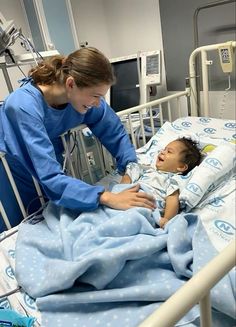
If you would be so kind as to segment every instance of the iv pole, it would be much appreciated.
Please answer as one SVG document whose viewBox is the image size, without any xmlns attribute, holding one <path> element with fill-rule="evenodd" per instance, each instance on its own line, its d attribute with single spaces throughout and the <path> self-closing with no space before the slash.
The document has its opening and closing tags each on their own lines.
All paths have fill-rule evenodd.
<svg viewBox="0 0 236 327">
<path fill-rule="evenodd" d="M 200 6 L 195 10 L 193 18 L 194 36 L 194 49 L 200 48 L 199 47 L 199 42 L 198 23 L 198 15 L 200 11 L 201 10 L 210 8 L 235 2 L 236 0 L 219 0 L 214 2 L 213 2 Z M 197 100 L 196 98 L 197 104 L 197 113 L 199 116 L 200 98 L 200 81 L 198 77 L 196 81 L 196 88 Z M 197 77 L 201 74 L 199 74 L 200 67 L 200 63 L 198 58 L 196 58 L 195 67 L 196 77 Z"/>
</svg>

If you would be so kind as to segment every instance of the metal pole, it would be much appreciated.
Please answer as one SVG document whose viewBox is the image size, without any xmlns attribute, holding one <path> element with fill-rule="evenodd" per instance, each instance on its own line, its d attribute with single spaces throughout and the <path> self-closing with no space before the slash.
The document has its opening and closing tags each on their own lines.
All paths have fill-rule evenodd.
<svg viewBox="0 0 236 327">
<path fill-rule="evenodd" d="M 5 63 L 0 63 L 0 67 L 2 70 L 5 80 L 9 93 L 11 93 L 13 90 L 12 84 L 10 80 L 9 74 L 8 73 L 7 68 Z"/>
<path fill-rule="evenodd" d="M 193 18 L 194 38 L 194 49 L 198 48 L 199 46 L 199 42 L 198 23 L 198 15 L 200 11 L 201 10 L 210 8 L 235 2 L 236 0 L 224 0 L 220 1 L 217 1 L 213 2 L 200 6 L 195 10 Z M 199 114 L 200 100 L 200 77 L 196 80 L 196 88 L 197 92 L 196 93 L 197 109 L 197 113 Z M 195 68 L 196 76 L 200 76 L 200 71 L 199 72 L 200 64 L 198 56 L 195 60 L 195 62 L 196 70 Z"/>
<path fill-rule="evenodd" d="M 207 52 L 203 50 L 201 52 L 202 72 L 202 76 L 203 80 L 202 81 L 203 85 L 203 89 L 204 109 L 203 107 L 204 112 L 204 116 L 209 117 L 209 88 L 208 77 L 207 60 Z"/>
</svg>

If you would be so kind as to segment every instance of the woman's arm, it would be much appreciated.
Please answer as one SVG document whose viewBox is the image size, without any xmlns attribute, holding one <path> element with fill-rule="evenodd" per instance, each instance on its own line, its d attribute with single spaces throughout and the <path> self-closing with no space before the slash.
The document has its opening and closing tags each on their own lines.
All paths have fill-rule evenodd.
<svg viewBox="0 0 236 327">
<path fill-rule="evenodd" d="M 119 118 L 111 108 L 105 101 L 106 100 L 101 100 L 100 107 L 92 109 L 85 115 L 84 124 L 85 122 L 94 134 L 107 149 L 116 160 L 117 162 L 117 168 L 119 172 L 125 172 L 126 167 L 129 162 L 136 162 L 137 160 L 135 149 L 133 145 L 131 144 L 129 136 Z"/>
</svg>

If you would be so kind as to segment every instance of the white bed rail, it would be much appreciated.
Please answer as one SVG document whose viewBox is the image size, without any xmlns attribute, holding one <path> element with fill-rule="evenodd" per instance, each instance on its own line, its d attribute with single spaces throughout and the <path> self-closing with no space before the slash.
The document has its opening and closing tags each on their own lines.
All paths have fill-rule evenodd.
<svg viewBox="0 0 236 327">
<path fill-rule="evenodd" d="M 152 136 L 156 133 L 157 129 L 155 127 L 155 120 L 160 122 L 160 126 L 162 126 L 164 122 L 164 116 L 169 122 L 173 121 L 173 114 L 177 115 L 177 117 L 181 117 L 181 99 L 189 97 L 189 88 L 184 91 L 178 92 L 174 94 L 140 105 L 118 112 L 117 114 L 125 124 L 128 131 L 131 136 L 132 142 L 137 149 L 137 144 L 134 133 L 134 126 L 137 121 L 140 125 L 141 129 L 141 135 L 144 145 L 146 142 L 146 138 L 144 125 L 149 121 Z M 154 115 L 153 108 L 158 108 L 158 112 L 157 116 Z M 137 116 L 134 115 L 138 112 Z M 174 103 L 172 102 L 174 99 Z"/>
<path fill-rule="evenodd" d="M 25 218 L 26 216 L 26 211 L 22 201 L 18 190 L 15 182 L 8 164 L 6 159 L 5 158 L 5 153 L 1 152 L 0 153 L 0 162 L 2 162 L 3 168 L 4 168 L 10 184 L 21 212 L 22 213 L 22 217 Z M 11 228 L 11 225 L 4 207 L 1 201 L 0 202 L 0 214 L 8 230 L 9 229 Z"/>
<path fill-rule="evenodd" d="M 236 243 L 234 239 L 230 244 L 195 275 L 165 302 L 153 313 L 138 326 L 141 327 L 173 327 L 193 306 L 199 302 L 200 306 L 200 317 L 201 327 L 212 327 L 211 310 L 210 291 L 218 281 L 230 271 L 236 265 Z"/>
<path fill-rule="evenodd" d="M 2 162 L 3 167 L 6 173 L 6 175 L 8 179 L 13 192 L 16 199 L 16 201 L 20 209 L 21 215 L 22 213 L 22 218 L 26 218 L 27 214 L 26 210 L 22 201 L 21 197 L 14 179 L 7 161 L 5 157 L 5 153 L 1 152 L 0 153 L 0 162 Z M 8 216 L 6 212 L 2 202 L 0 200 L 0 214 L 8 230 L 12 227 Z M 41 189 L 38 182 L 32 177 L 33 182 L 37 193 L 39 197 L 40 201 L 42 205 L 45 204 L 45 201 L 42 194 Z"/>
</svg>

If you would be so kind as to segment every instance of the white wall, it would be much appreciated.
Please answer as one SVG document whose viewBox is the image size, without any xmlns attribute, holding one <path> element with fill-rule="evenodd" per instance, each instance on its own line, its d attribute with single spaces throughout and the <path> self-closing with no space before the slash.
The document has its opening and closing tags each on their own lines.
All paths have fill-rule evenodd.
<svg viewBox="0 0 236 327">
<path fill-rule="evenodd" d="M 162 40 L 159 9 L 159 4 L 158 0 L 121 0 L 117 1 L 111 0 L 103 0 L 106 10 L 107 23 L 109 27 L 109 39 L 111 46 L 111 53 L 112 57 L 117 57 L 129 54 L 136 53 L 140 50 L 147 51 L 149 50 L 162 49 Z"/>
<path fill-rule="evenodd" d="M 74 20 L 79 42 L 83 42 L 87 41 L 89 44 L 89 46 L 93 46 L 99 49 L 105 53 L 109 57 L 111 56 L 111 52 L 109 40 L 109 26 L 107 26 L 107 19 L 106 10 L 104 6 L 103 0 L 71 0 L 71 5 L 73 13 Z"/>
<path fill-rule="evenodd" d="M 157 49 L 162 49 L 162 39 L 159 6 L 158 0 L 106 0 L 71 0 L 72 9 L 79 40 L 81 42 L 87 41 L 90 46 L 94 46 L 100 49 L 110 58 L 128 55 L 136 53 L 140 50 L 147 51 Z"/>
<path fill-rule="evenodd" d="M 22 29 L 22 33 L 27 37 L 31 38 L 30 30 L 28 25 L 26 16 L 25 16 L 23 8 L 21 5 L 21 1 L 17 0 L 0 0 L 0 10 L 4 17 L 7 21 L 12 20 L 14 21 L 16 27 Z M 8 69 L 9 76 L 12 83 L 13 89 L 17 88 L 19 85 L 18 80 L 24 77 L 18 68 L 13 67 Z M 7 86 L 2 72 L 0 68 L 0 86 L 1 84 L 0 93 L 0 101 L 4 99 L 9 93 L 7 87 Z M 20 44 L 20 40 L 16 40 L 15 44 L 11 48 L 15 54 L 22 54 L 26 52 L 24 48 Z M 28 72 L 29 66 L 21 67 L 26 74 Z M 3 62 L 3 57 L 0 57 L 0 62 Z"/>
<path fill-rule="evenodd" d="M 83 42 L 87 41 L 89 46 L 94 46 L 101 50 L 107 57 L 112 58 L 134 54 L 140 51 L 146 51 L 159 49 L 163 50 L 161 27 L 159 8 L 159 1 L 157 0 L 104 0 L 71 0 L 71 5 L 73 10 L 73 14 L 78 35 L 79 42 Z M 158 97 L 166 95 L 166 81 L 164 63 L 164 57 L 162 57 L 162 84 L 158 89 Z"/>
</svg>

